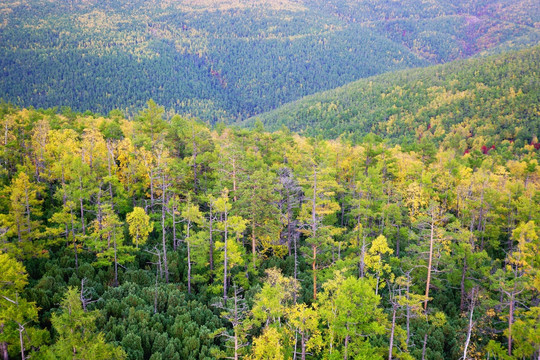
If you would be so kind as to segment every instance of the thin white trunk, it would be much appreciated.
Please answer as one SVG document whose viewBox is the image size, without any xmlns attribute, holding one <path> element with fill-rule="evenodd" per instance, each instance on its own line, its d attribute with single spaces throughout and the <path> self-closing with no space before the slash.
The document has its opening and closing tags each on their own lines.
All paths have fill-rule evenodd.
<svg viewBox="0 0 540 360">
<path fill-rule="evenodd" d="M 463 356 L 463 360 L 467 360 L 467 352 L 471 337 L 472 330 L 473 326 L 473 322 L 474 304 L 474 299 L 473 297 L 471 307 L 469 320 L 469 324 L 466 342 L 465 343 Z"/>
</svg>

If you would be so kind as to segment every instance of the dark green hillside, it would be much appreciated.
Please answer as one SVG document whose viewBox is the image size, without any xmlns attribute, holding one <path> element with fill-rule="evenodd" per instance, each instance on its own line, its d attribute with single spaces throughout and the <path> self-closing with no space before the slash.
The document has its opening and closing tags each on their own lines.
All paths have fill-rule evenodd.
<svg viewBox="0 0 540 360">
<path fill-rule="evenodd" d="M 243 119 L 319 91 L 331 89 L 361 78 L 390 71 L 450 61 L 489 51 L 499 51 L 538 43 L 540 36 L 538 6 L 528 0 L 507 2 L 490 0 L 477 1 L 472 4 L 467 1 L 439 1 L 435 4 L 413 0 L 401 2 L 364 0 L 360 1 L 335 0 L 325 1 L 260 0 L 247 2 L 230 0 L 166 1 L 121 0 L 83 1 L 8 0 L 0 3 L 0 97 L 22 106 L 48 107 L 65 105 L 79 111 L 89 110 L 104 113 L 114 108 L 139 110 L 150 97 L 167 108 L 198 116 L 210 121 Z"/>
<path fill-rule="evenodd" d="M 248 126 L 259 119 L 270 129 L 275 130 L 286 124 L 291 130 L 311 135 L 322 135 L 326 137 L 348 136 L 357 138 L 371 132 L 396 142 L 409 141 L 427 136 L 437 143 L 444 142 L 451 146 L 466 149 L 474 145 L 481 146 L 489 139 L 490 145 L 505 140 L 516 140 L 531 141 L 540 128 L 540 46 L 527 50 L 488 58 L 460 61 L 443 65 L 388 74 L 361 80 L 337 89 L 310 96 L 247 121 Z M 487 140 L 474 140 L 482 137 Z"/>
</svg>

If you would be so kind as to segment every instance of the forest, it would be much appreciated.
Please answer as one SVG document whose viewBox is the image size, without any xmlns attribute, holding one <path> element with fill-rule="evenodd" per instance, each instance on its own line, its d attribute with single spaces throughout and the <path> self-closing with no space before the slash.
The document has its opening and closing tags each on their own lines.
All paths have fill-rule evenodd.
<svg viewBox="0 0 540 360">
<path fill-rule="evenodd" d="M 0 143 L 0 357 L 7 359 L 301 359 L 537 359 L 540 353 L 540 180 L 538 128 L 525 127 L 502 137 L 496 132 L 474 132 L 458 141 L 424 142 L 417 138 L 405 145 L 371 132 L 355 140 L 300 136 L 284 127 L 268 133 L 260 120 L 250 130 L 217 124 L 214 128 L 195 118 L 172 113 L 151 100 L 131 119 L 114 109 L 107 116 L 71 110 L 20 108 L 2 102 L 0 109 L 1 138 Z M 516 88 L 516 108 L 527 98 L 527 90 Z"/>
<path fill-rule="evenodd" d="M 339 88 L 309 96 L 243 122 L 243 126 L 252 127 L 259 120 L 270 130 L 278 130 L 283 125 L 306 136 L 321 136 L 327 138 L 343 137 L 352 141 L 360 141 L 366 133 L 372 133 L 394 143 L 404 145 L 422 142 L 427 146 L 431 145 L 458 148 L 464 152 L 474 148 L 478 150 L 483 146 L 499 145 L 503 140 L 526 142 L 531 142 L 531 135 L 537 135 L 540 128 L 540 45 L 532 48 L 483 58 L 469 59 L 436 66 L 390 73 L 356 81 Z"/>
<path fill-rule="evenodd" d="M 95 1 L 4 0 L 0 5 L 0 97 L 21 107 L 49 108 L 67 106 L 75 110 L 106 114 L 115 108 L 133 116 L 151 98 L 171 111 L 200 118 L 210 123 L 239 121 L 273 109 L 304 96 L 344 85 L 358 79 L 391 71 L 431 65 L 533 45 L 540 41 L 539 8 L 532 0 L 431 1 L 347 0 L 318 1 L 266 0 L 209 0 L 186 1 L 107 0 Z"/>
</svg>

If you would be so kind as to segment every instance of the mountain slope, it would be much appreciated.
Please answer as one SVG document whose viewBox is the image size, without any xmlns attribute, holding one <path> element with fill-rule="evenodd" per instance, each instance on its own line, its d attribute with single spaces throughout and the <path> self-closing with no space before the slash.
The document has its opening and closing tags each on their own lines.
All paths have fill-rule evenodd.
<svg viewBox="0 0 540 360">
<path fill-rule="evenodd" d="M 512 48 L 537 43 L 540 38 L 540 6 L 530 0 L 430 1 L 410 0 L 399 2 L 390 1 L 226 0 L 211 1 L 127 0 L 7 0 L 0 5 L 0 97 L 23 106 L 45 107 L 66 105 L 80 111 L 88 109 L 104 113 L 114 108 L 139 108 L 150 98 L 167 107 L 212 121 L 243 119 L 321 90 L 331 89 L 361 78 L 390 71 L 450 61 L 491 50 Z"/>
<path fill-rule="evenodd" d="M 537 135 L 540 127 L 540 46 L 530 49 L 486 58 L 465 60 L 427 68 L 410 70 L 363 79 L 340 88 L 310 96 L 249 120 L 244 125 L 251 126 L 258 119 L 270 130 L 275 130 L 286 124 L 291 130 L 311 135 L 321 135 L 325 137 L 336 137 L 342 135 L 358 138 L 371 132 L 396 142 L 429 136 L 438 143 L 445 141 L 457 146 L 463 139 L 470 139 L 461 145 L 464 149 L 483 138 L 493 142 L 519 139 L 530 142 Z"/>
</svg>

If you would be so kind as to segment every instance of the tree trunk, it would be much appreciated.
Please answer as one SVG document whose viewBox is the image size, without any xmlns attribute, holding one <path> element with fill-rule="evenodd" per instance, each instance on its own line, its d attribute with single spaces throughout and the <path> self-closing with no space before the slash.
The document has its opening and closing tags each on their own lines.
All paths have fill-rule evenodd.
<svg viewBox="0 0 540 360">
<path fill-rule="evenodd" d="M 255 226 L 255 221 L 256 220 L 252 219 L 252 255 L 253 269 L 256 270 L 256 245 Z"/>
<path fill-rule="evenodd" d="M 304 335 L 302 333 L 301 338 L 301 359 L 304 360 L 306 359 L 306 340 Z"/>
<path fill-rule="evenodd" d="M 223 289 L 223 293 L 224 305 L 226 304 L 227 296 L 227 278 L 228 256 L 227 252 L 228 240 L 228 216 L 227 211 L 225 211 L 224 216 L 225 216 L 224 241 L 224 270 Z"/>
<path fill-rule="evenodd" d="M 239 351 L 238 336 L 237 331 L 235 328 L 234 345 L 234 360 L 238 360 L 238 349 Z"/>
<path fill-rule="evenodd" d="M 81 197 L 79 198 L 80 208 L 81 219 L 82 231 L 85 236 L 86 234 L 86 232 L 84 218 L 84 213 L 83 198 Z M 79 190 L 82 192 L 82 185 L 81 183 Z"/>
<path fill-rule="evenodd" d="M 365 261 L 366 247 L 365 238 L 366 237 L 362 236 L 362 245 L 360 251 L 359 268 L 359 272 L 360 278 L 364 278 L 365 274 Z M 360 236 L 360 235 L 361 234 L 357 235 Z"/>
<path fill-rule="evenodd" d="M 24 327 L 22 324 L 18 324 L 19 328 L 19 336 L 21 352 L 21 360 L 26 360 L 24 349 L 24 345 L 23 336 Z"/>
<path fill-rule="evenodd" d="M 389 355 L 388 360 L 392 360 L 393 345 L 395 328 L 396 312 L 396 308 L 395 303 L 393 307 L 392 320 L 391 331 L 390 338 L 389 351 Z"/>
<path fill-rule="evenodd" d="M 348 334 L 345 338 L 344 347 L 344 360 L 347 360 L 348 358 L 348 345 L 350 337 Z"/>
<path fill-rule="evenodd" d="M 162 243 L 163 257 L 163 261 L 165 276 L 165 280 L 167 284 L 169 281 L 168 263 L 167 260 L 166 238 L 165 225 L 165 195 L 166 191 L 165 186 L 165 179 L 163 176 L 162 204 L 162 217 L 161 221 L 162 225 Z"/>
<path fill-rule="evenodd" d="M 424 311 L 428 310 L 427 309 L 427 306 L 429 294 L 429 290 L 431 278 L 431 274 L 432 262 L 433 255 L 434 235 L 434 225 L 435 227 L 434 220 L 434 214 L 432 209 L 432 215 L 430 228 L 430 249 L 429 251 L 428 270 L 425 295 L 424 306 Z"/>
<path fill-rule="evenodd" d="M 313 299 L 315 302 L 317 295 L 317 278 L 316 265 L 316 261 L 317 247 L 314 245 L 312 245 L 313 253 L 312 272 L 313 270 Z"/>
<path fill-rule="evenodd" d="M 212 208 L 212 204 L 210 204 L 209 213 L 209 256 L 210 278 L 210 283 L 214 282 L 213 281 L 213 273 L 214 269 L 213 256 L 214 247 L 213 236 L 213 219 Z"/>
<path fill-rule="evenodd" d="M 187 228 L 187 239 L 186 237 L 187 248 L 188 276 L 188 294 L 191 294 L 191 265 L 190 246 L 190 239 L 189 241 L 191 223 L 192 222 L 188 221 Z"/>
<path fill-rule="evenodd" d="M 471 337 L 472 330 L 473 324 L 474 303 L 474 289 L 473 291 L 471 303 L 471 307 L 469 321 L 469 325 L 468 329 L 467 338 L 464 347 L 463 360 L 467 360 L 467 352 Z"/>
</svg>

